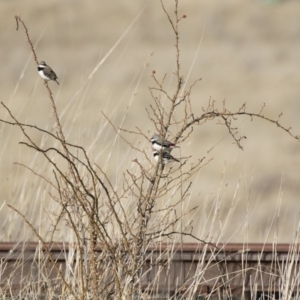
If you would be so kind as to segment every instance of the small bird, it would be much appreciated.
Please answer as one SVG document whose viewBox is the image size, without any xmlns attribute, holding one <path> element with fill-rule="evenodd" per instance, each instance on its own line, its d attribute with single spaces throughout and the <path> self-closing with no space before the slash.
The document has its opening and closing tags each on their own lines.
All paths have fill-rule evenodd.
<svg viewBox="0 0 300 300">
<path fill-rule="evenodd" d="M 175 162 L 173 161 L 180 162 L 179 160 L 175 158 L 168 152 L 161 152 L 161 153 L 155 150 L 154 152 L 153 150 L 153 156 L 156 161 L 159 161 L 161 159 L 160 156 L 161 154 L 162 156 L 162 164 L 165 165 L 170 162 Z"/>
<path fill-rule="evenodd" d="M 160 135 L 159 135 L 155 133 L 151 138 L 150 140 L 152 144 L 152 148 L 155 150 L 161 151 L 165 151 L 172 152 L 170 151 L 174 148 L 179 148 L 179 147 L 167 140 L 163 140 Z"/>
<path fill-rule="evenodd" d="M 41 61 L 38 66 L 38 72 L 41 77 L 42 78 L 47 81 L 52 80 L 59 84 L 59 82 L 57 80 L 58 78 L 54 71 L 43 61 Z"/>
</svg>

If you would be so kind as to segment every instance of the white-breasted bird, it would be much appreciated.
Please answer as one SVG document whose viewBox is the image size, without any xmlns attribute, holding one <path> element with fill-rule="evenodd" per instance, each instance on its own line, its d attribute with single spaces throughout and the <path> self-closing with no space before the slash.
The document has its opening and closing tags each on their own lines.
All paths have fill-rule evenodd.
<svg viewBox="0 0 300 300">
<path fill-rule="evenodd" d="M 42 78 L 47 81 L 52 80 L 59 84 L 59 82 L 57 80 L 58 78 L 54 71 L 44 62 L 46 61 L 41 61 L 38 66 L 38 72 L 41 77 Z"/>
<path fill-rule="evenodd" d="M 179 160 L 175 158 L 167 151 L 163 152 L 160 152 L 156 150 L 154 151 L 153 152 L 153 156 L 156 161 L 159 161 L 161 159 L 160 156 L 162 156 L 162 163 L 164 165 L 170 162 L 175 162 L 173 161 L 180 162 Z"/>
<path fill-rule="evenodd" d="M 174 148 L 179 148 L 179 146 L 175 146 L 177 145 L 167 140 L 162 139 L 160 135 L 155 133 L 151 138 L 150 140 L 152 144 L 152 148 L 155 150 L 160 151 L 165 151 L 172 152 L 170 151 Z"/>
</svg>

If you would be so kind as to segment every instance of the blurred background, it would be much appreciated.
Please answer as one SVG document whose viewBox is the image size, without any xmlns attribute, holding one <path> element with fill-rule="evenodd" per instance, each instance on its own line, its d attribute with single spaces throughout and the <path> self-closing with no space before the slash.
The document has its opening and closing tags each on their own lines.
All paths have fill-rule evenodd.
<svg viewBox="0 0 300 300">
<path fill-rule="evenodd" d="M 1 99 L 21 122 L 27 122 L 55 133 L 55 123 L 43 83 L 38 74 L 23 28 L 16 31 L 15 15 L 19 15 L 26 24 L 39 59 L 47 62 L 59 77 L 60 85 L 49 82 L 68 141 L 85 146 L 94 162 L 104 165 L 112 142 L 115 138 L 113 157 L 109 162 L 108 171 L 115 180 L 120 177 L 120 165 L 124 169 L 132 167 L 132 161 L 138 154 L 119 139 L 102 114 L 106 114 L 115 125 L 131 130 L 138 126 L 150 137 L 154 130 L 145 110 L 152 102 L 148 86 L 155 86 L 151 76 L 154 69 L 159 79 L 167 72 L 169 81 L 175 66 L 174 35 L 158 1 L 130 0 L 125 1 L 77 0 L 32 1 L 26 0 L 1 0 L 0 5 L 0 42 L 1 46 L 0 65 Z M 258 113 L 265 103 L 264 115 L 276 119 L 282 111 L 281 123 L 296 134 L 300 134 L 299 114 L 300 108 L 300 0 L 269 1 L 265 0 L 197 0 L 183 0 L 179 2 L 180 14 L 188 16 L 180 24 L 181 48 L 181 70 L 190 85 L 198 78 L 202 78 L 192 94 L 194 113 L 199 116 L 211 98 L 220 109 L 225 99 L 228 109 L 237 110 L 245 102 L 248 111 Z M 300 169 L 300 143 L 275 126 L 260 120 L 240 118 L 236 124 L 247 139 L 243 141 L 243 152 L 235 145 L 226 128 L 211 122 L 195 128 L 190 140 L 181 145 L 182 155 L 193 154 L 193 159 L 205 158 L 213 160 L 196 176 L 189 206 L 200 206 L 194 216 L 194 234 L 206 239 L 204 228 L 211 217 L 209 210 L 216 205 L 219 214 L 214 239 L 219 238 L 223 241 L 243 241 L 260 242 L 277 240 L 281 242 L 293 242 L 299 219 Z M 19 129 L 0 123 L 0 225 L 3 240 L 16 240 L 28 236 L 21 220 L 5 207 L 5 202 L 15 205 L 42 229 L 41 214 L 46 206 L 51 206 L 48 185 L 14 162 L 27 165 L 48 179 L 51 175 L 43 159 L 39 159 L 37 154 L 18 143 L 24 139 Z M 134 145 L 151 153 L 150 143 L 141 137 L 125 135 Z M 28 130 L 37 143 L 41 145 L 48 143 L 39 132 Z M 167 9 L 172 13 L 174 9 L 173 1 L 165 1 Z M 9 120 L 6 110 L 0 108 L 0 118 Z M 174 150 L 174 157 L 181 155 Z"/>
</svg>

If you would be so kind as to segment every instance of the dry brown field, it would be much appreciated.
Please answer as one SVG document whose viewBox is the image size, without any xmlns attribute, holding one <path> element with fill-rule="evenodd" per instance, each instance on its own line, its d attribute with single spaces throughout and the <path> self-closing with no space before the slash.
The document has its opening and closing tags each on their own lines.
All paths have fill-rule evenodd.
<svg viewBox="0 0 300 300">
<path fill-rule="evenodd" d="M 153 85 L 152 70 L 159 76 L 166 74 L 171 83 L 174 66 L 174 37 L 158 1 L 131 0 L 123 1 L 76 0 L 52 1 L 7 0 L 0 2 L 0 42 L 1 46 L 0 65 L 1 99 L 21 122 L 26 122 L 55 132 L 55 123 L 42 81 L 39 76 L 23 30 L 16 31 L 15 15 L 20 15 L 27 25 L 39 59 L 47 62 L 59 76 L 60 85 L 50 82 L 67 139 L 72 143 L 83 145 L 94 162 L 107 167 L 109 175 L 118 184 L 125 169 L 135 167 L 133 161 L 139 155 L 118 137 L 101 112 L 107 115 L 115 125 L 130 130 L 140 127 L 149 138 L 155 129 L 147 117 L 146 109 L 152 102 L 148 87 Z M 248 111 L 258 112 L 265 103 L 264 115 L 275 119 L 282 112 L 281 123 L 287 127 L 291 126 L 294 134 L 300 134 L 299 112 L 300 108 L 300 1 L 284 0 L 271 4 L 256 0 L 196 0 L 181 0 L 180 11 L 188 17 L 181 22 L 181 66 L 188 85 L 198 78 L 203 78 L 194 90 L 192 97 L 194 112 L 200 114 L 211 97 L 220 108 L 224 100 L 229 108 L 235 110 L 246 102 Z M 269 242 L 292 242 L 299 224 L 300 164 L 300 143 L 275 126 L 260 120 L 251 120 L 247 117 L 236 120 L 240 132 L 248 137 L 243 142 L 243 151 L 236 146 L 225 128 L 211 122 L 195 128 L 189 140 L 180 145 L 180 152 L 174 149 L 173 156 L 192 155 L 191 162 L 205 156 L 207 161 L 213 159 L 195 176 L 189 205 L 199 207 L 189 218 L 194 220 L 194 235 L 206 239 L 212 209 L 217 207 L 218 220 L 209 239 L 226 242 Z M 18 143 L 23 139 L 20 129 L 0 123 L 0 224 L 2 241 L 32 239 L 32 234 L 20 218 L 4 205 L 9 202 L 17 207 L 42 231 L 47 232 L 46 211 L 56 209 L 49 196 L 51 187 L 16 162 L 26 165 L 48 178 L 52 174 L 42 157 Z M 134 145 L 151 153 L 150 143 L 144 138 L 124 133 L 125 137 Z M 50 142 L 41 133 L 28 130 L 36 142 L 42 145 Z M 9 120 L 7 113 L 0 107 L 0 118 Z M 66 237 L 62 229 L 57 239 Z"/>
</svg>

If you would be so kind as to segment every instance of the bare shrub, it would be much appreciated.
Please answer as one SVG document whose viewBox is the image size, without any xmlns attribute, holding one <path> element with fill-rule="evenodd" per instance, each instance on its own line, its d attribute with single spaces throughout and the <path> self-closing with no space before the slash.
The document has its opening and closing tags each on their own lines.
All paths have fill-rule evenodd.
<svg viewBox="0 0 300 300">
<path fill-rule="evenodd" d="M 22 217 L 46 250 L 47 258 L 57 273 L 61 285 L 56 293 L 66 300 L 69 296 L 75 299 L 140 299 L 145 294 L 155 291 L 156 281 L 143 286 L 143 279 L 147 274 L 145 266 L 146 252 L 150 245 L 157 245 L 161 242 L 168 242 L 171 246 L 183 236 L 189 236 L 198 242 L 209 244 L 210 241 L 192 235 L 192 222 L 186 221 L 192 210 L 182 209 L 189 197 L 194 175 L 209 162 L 202 156 L 193 164 L 189 162 L 189 157 L 173 156 L 180 161 L 170 165 L 164 165 L 164 152 L 158 151 L 158 162 L 154 163 L 145 150 L 134 147 L 125 136 L 129 134 L 135 134 L 149 141 L 149 136 L 137 127 L 133 130 L 118 128 L 107 118 L 115 130 L 139 156 L 134 162 L 135 166 L 122 175 L 117 190 L 113 180 L 106 171 L 105 166 L 94 163 L 83 146 L 69 143 L 65 137 L 51 90 L 45 80 L 46 92 L 51 103 L 56 122 L 57 133 L 53 134 L 49 131 L 30 124 L 21 123 L 7 106 L 1 102 L 13 121 L 0 121 L 19 128 L 26 141 L 19 143 L 30 148 L 44 157 L 53 173 L 52 179 L 43 178 L 57 191 L 51 194 L 51 199 L 59 205 L 61 211 L 53 213 L 54 221 L 51 235 L 41 236 L 38 231 L 18 208 L 8 205 L 13 210 Z M 263 105 L 258 113 L 247 111 L 246 104 L 242 104 L 234 111 L 228 110 L 224 101 L 219 109 L 214 101 L 209 100 L 201 113 L 193 111 L 192 89 L 201 79 L 186 87 L 185 77 L 181 73 L 179 24 L 186 20 L 186 16 L 179 13 L 178 0 L 174 1 L 174 13 L 167 12 L 162 0 L 160 5 L 168 18 L 175 41 L 175 69 L 173 75 L 173 90 L 166 87 L 167 74 L 160 75 L 152 72 L 153 85 L 149 89 L 153 102 L 147 109 L 148 116 L 162 140 L 168 139 L 178 145 L 193 138 L 193 128 L 208 122 L 215 122 L 226 127 L 236 145 L 242 149 L 242 142 L 246 137 L 239 134 L 239 129 L 235 124 L 239 116 L 247 116 L 252 119 L 259 118 L 272 123 L 296 139 L 300 138 L 280 124 L 280 115 L 277 120 L 266 117 L 263 113 Z M 61 223 L 70 228 L 74 238 L 74 252 L 68 268 L 64 272 L 60 270 L 51 254 L 47 243 L 52 242 L 57 226 Z M 49 137 L 54 142 L 52 147 L 43 147 L 38 145 L 26 130 L 29 128 Z M 37 65 L 38 60 L 26 26 L 20 17 L 16 15 L 17 27 L 21 24 L 25 32 Z M 152 260 L 152 266 L 159 266 L 161 262 L 159 258 Z M 97 252 L 97 245 L 101 245 L 101 253 Z M 70 267 L 73 272 L 67 272 Z"/>
</svg>

